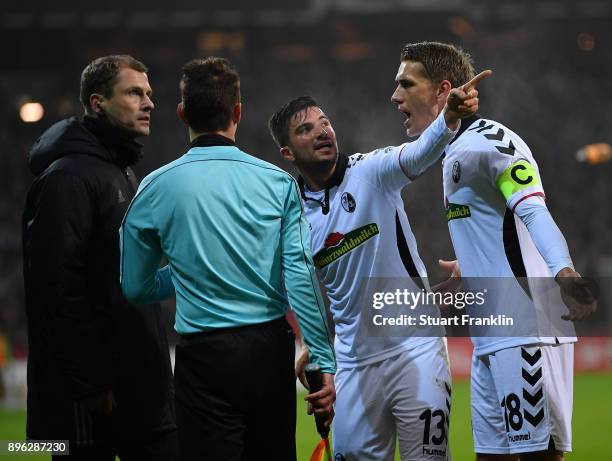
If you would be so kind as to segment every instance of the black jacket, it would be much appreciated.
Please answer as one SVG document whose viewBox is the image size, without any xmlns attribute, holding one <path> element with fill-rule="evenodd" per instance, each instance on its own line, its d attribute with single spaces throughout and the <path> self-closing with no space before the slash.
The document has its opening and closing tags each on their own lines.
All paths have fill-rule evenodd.
<svg viewBox="0 0 612 461">
<path fill-rule="evenodd" d="M 73 117 L 55 124 L 38 139 L 30 151 L 29 164 L 36 177 L 29 192 L 23 218 L 23 256 L 29 340 L 27 437 L 38 439 L 74 439 L 85 435 L 88 442 L 107 438 L 132 439 L 175 428 L 172 375 L 167 341 L 159 305 L 131 306 L 123 299 L 119 282 L 119 228 L 125 212 L 137 189 L 137 182 L 129 166 L 139 159 L 142 146 L 103 122 L 85 117 L 84 121 Z M 92 417 L 75 403 L 81 398 L 105 391 L 113 390 L 117 405 L 109 418 Z"/>
</svg>

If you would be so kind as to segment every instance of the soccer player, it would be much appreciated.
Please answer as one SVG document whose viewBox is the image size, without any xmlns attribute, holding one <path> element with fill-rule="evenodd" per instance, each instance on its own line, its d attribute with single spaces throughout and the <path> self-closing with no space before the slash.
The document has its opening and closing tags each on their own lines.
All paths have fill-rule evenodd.
<svg viewBox="0 0 612 461">
<path fill-rule="evenodd" d="M 361 309 L 362 282 L 369 277 L 402 278 L 415 293 L 426 286 L 426 270 L 419 256 L 400 194 L 401 189 L 438 159 L 458 128 L 460 117 L 474 114 L 478 106 L 476 83 L 485 76 L 479 76 L 451 93 L 446 108 L 417 143 L 379 149 L 369 153 L 347 156 L 339 153 L 335 132 L 329 119 L 318 104 L 308 96 L 292 100 L 272 116 L 269 123 L 270 131 L 284 158 L 295 165 L 301 173 L 299 183 L 306 216 L 312 231 L 311 245 L 320 280 L 326 286 L 335 325 L 335 349 L 338 365 L 335 381 L 337 396 L 333 429 L 335 460 L 393 460 L 397 435 L 402 460 L 449 460 L 447 444 L 448 420 L 450 405 L 450 377 L 445 341 L 438 337 L 368 335 L 367 317 Z"/>
<path fill-rule="evenodd" d="M 575 271 L 564 239 L 546 207 L 538 167 L 529 148 L 518 135 L 500 123 L 475 115 L 464 120 L 459 131 L 446 150 L 443 162 L 444 195 L 450 233 L 463 278 L 492 277 L 517 280 L 504 283 L 507 300 L 526 307 L 523 315 L 528 316 L 535 311 L 534 303 L 518 282 L 524 277 L 554 277 L 561 287 L 570 311 L 566 318 L 572 320 L 581 317 L 596 308 L 596 302 L 587 294 L 584 300 L 577 299 L 570 294 L 571 288 L 585 288 Z M 521 337 L 473 337 L 474 350 L 472 366 L 471 393 L 472 423 L 477 460 L 512 460 L 521 459 L 562 460 L 564 451 L 571 451 L 572 375 L 574 337 L 550 337 L 526 335 Z M 406 116 L 407 134 L 412 137 L 426 135 L 428 126 L 435 121 L 451 88 L 474 75 L 469 55 L 451 45 L 434 42 L 407 44 L 402 51 L 396 89 L 391 99 Z M 499 295 L 486 298 L 490 308 L 504 300 Z"/>
</svg>

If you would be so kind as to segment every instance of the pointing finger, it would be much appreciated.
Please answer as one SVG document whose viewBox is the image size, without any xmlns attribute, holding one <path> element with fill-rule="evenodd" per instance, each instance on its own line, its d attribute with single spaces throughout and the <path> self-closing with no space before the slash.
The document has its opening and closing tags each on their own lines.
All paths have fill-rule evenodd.
<svg viewBox="0 0 612 461">
<path fill-rule="evenodd" d="M 476 87 L 482 80 L 488 77 L 493 74 L 492 70 L 486 70 L 481 72 L 473 78 L 471 80 L 460 87 L 463 90 L 467 92 L 472 89 Z"/>
</svg>

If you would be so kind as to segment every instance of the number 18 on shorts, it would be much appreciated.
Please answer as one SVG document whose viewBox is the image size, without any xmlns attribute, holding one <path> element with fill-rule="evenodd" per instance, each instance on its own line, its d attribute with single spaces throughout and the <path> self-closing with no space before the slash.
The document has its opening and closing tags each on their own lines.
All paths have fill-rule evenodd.
<svg viewBox="0 0 612 461">
<path fill-rule="evenodd" d="M 472 367 L 471 401 L 475 451 L 484 454 L 513 454 L 555 449 L 561 451 L 571 451 L 571 441 L 573 344 L 558 344 L 554 345 L 542 345 L 520 346 L 501 350 L 491 354 L 473 358 Z"/>
</svg>

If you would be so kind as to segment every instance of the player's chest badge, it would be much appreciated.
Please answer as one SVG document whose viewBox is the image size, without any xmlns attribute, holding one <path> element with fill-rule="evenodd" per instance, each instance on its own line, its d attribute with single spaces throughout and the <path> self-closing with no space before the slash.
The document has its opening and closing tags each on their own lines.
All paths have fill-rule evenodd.
<svg viewBox="0 0 612 461">
<path fill-rule="evenodd" d="M 341 200 L 341 204 L 344 210 L 350 213 L 354 212 L 356 207 L 356 203 L 354 198 L 350 193 L 346 192 L 345 191 L 342 195 Z"/>
<path fill-rule="evenodd" d="M 453 164 L 452 169 L 452 178 L 455 183 L 458 183 L 461 177 L 461 165 L 459 161 L 455 161 Z"/>
</svg>

